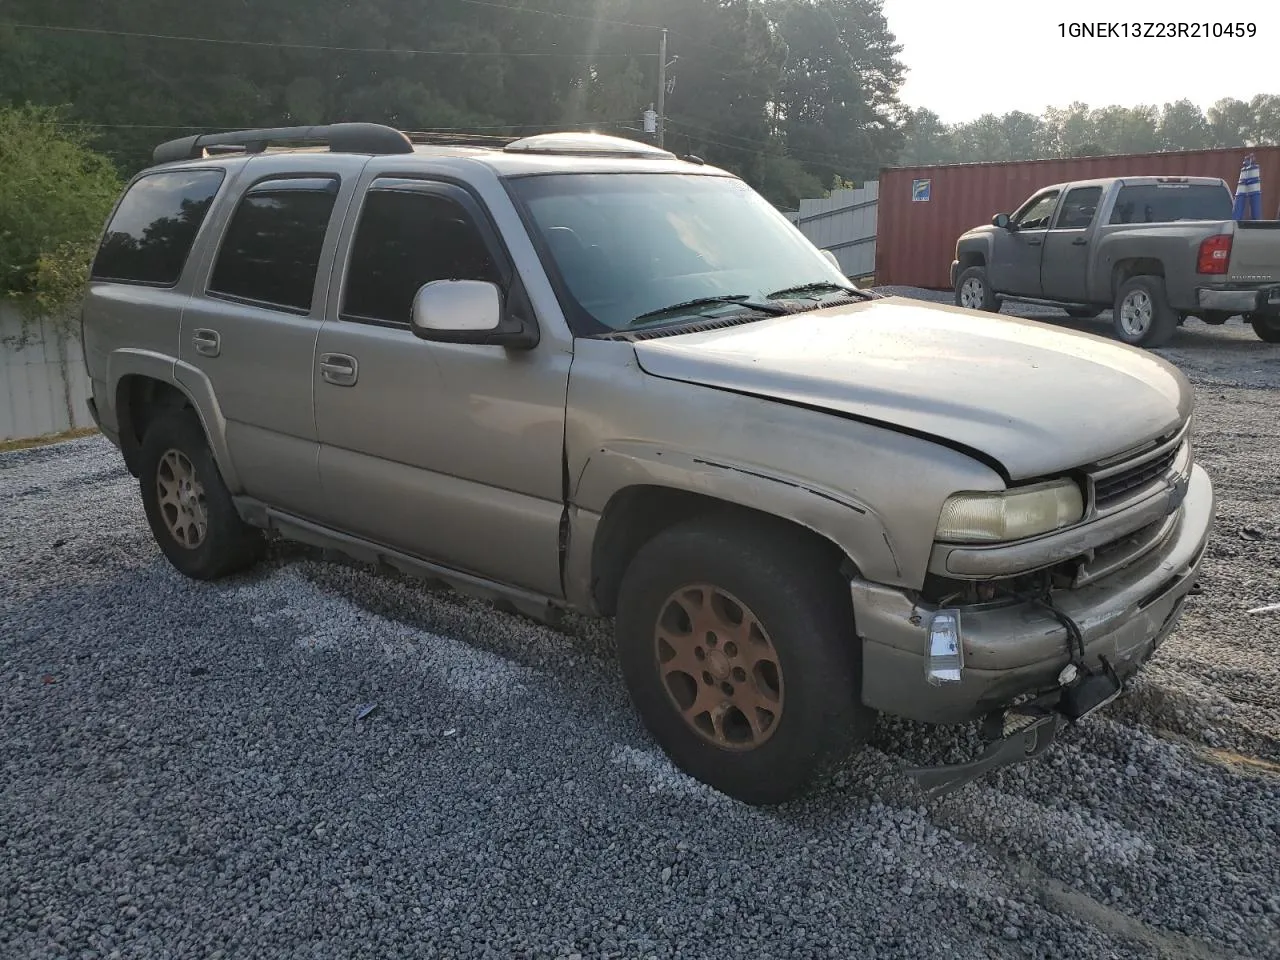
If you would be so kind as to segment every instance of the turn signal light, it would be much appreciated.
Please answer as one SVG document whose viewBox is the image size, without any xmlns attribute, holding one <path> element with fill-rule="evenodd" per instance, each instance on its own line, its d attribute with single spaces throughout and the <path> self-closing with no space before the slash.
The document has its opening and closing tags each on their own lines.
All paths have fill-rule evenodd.
<svg viewBox="0 0 1280 960">
<path fill-rule="evenodd" d="M 960 630 L 960 613 L 957 609 L 934 611 L 929 621 L 929 647 L 926 659 L 926 679 L 932 686 L 960 682 L 962 678 L 963 662 L 962 640 Z"/>
</svg>

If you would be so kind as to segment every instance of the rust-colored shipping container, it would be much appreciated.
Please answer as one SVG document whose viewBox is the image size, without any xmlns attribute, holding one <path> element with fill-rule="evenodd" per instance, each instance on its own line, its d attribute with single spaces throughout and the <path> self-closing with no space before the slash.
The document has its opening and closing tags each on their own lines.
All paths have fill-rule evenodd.
<svg viewBox="0 0 1280 960">
<path fill-rule="evenodd" d="M 965 231 L 989 222 L 996 213 L 1011 212 L 1035 191 L 1051 184 L 1099 178 L 1129 176 L 1206 176 L 1223 178 L 1234 193 L 1243 159 L 1252 152 L 1260 165 L 1263 217 L 1277 217 L 1276 203 L 1280 195 L 1280 146 L 1049 160 L 1002 162 L 884 169 L 880 173 L 874 282 L 878 285 L 897 285 L 948 290 L 949 273 L 957 239 Z"/>
</svg>

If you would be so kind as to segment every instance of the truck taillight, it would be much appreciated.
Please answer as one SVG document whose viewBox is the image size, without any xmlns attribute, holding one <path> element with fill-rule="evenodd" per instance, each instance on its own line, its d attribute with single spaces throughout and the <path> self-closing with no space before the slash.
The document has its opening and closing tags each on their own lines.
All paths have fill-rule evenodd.
<svg viewBox="0 0 1280 960">
<path fill-rule="evenodd" d="M 1227 274 L 1229 264 L 1233 237 L 1229 234 L 1218 234 L 1210 237 L 1201 242 L 1199 248 L 1197 272 L 1201 274 Z"/>
</svg>

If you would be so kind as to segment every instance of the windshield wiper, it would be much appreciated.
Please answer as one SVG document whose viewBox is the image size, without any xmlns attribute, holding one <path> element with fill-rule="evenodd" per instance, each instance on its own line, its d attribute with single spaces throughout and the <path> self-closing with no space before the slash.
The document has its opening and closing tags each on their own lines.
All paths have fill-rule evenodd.
<svg viewBox="0 0 1280 960">
<path fill-rule="evenodd" d="M 867 299 L 873 298 L 872 294 L 855 287 L 843 285 L 827 281 L 818 281 L 786 288 L 767 294 L 770 300 L 784 299 L 809 293 L 826 292 L 840 292 L 850 295 L 857 295 Z"/>
<path fill-rule="evenodd" d="M 789 309 L 777 304 L 752 300 L 749 294 L 731 294 L 697 298 L 647 312 L 632 319 L 628 325 L 634 325 L 681 312 L 690 312 L 702 308 L 722 304 L 730 304 L 776 316 L 784 315 L 793 312 Z"/>
</svg>

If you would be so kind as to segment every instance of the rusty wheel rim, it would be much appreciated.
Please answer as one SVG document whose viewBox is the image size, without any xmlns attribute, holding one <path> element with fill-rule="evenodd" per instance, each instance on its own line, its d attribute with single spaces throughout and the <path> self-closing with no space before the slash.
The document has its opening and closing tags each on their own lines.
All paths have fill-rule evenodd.
<svg viewBox="0 0 1280 960">
<path fill-rule="evenodd" d="M 207 536 L 208 526 L 205 492 L 190 459 L 180 451 L 170 449 L 162 457 L 158 466 L 156 480 L 160 511 L 167 529 L 176 542 L 187 549 L 197 549 Z"/>
<path fill-rule="evenodd" d="M 781 718 L 784 700 L 783 672 L 776 650 L 762 624 L 746 605 L 724 590 L 706 583 L 679 588 L 664 601 L 654 631 L 656 663 L 665 692 L 686 723 L 704 740 L 722 749 L 746 751 L 758 748 L 774 734 Z"/>
</svg>

